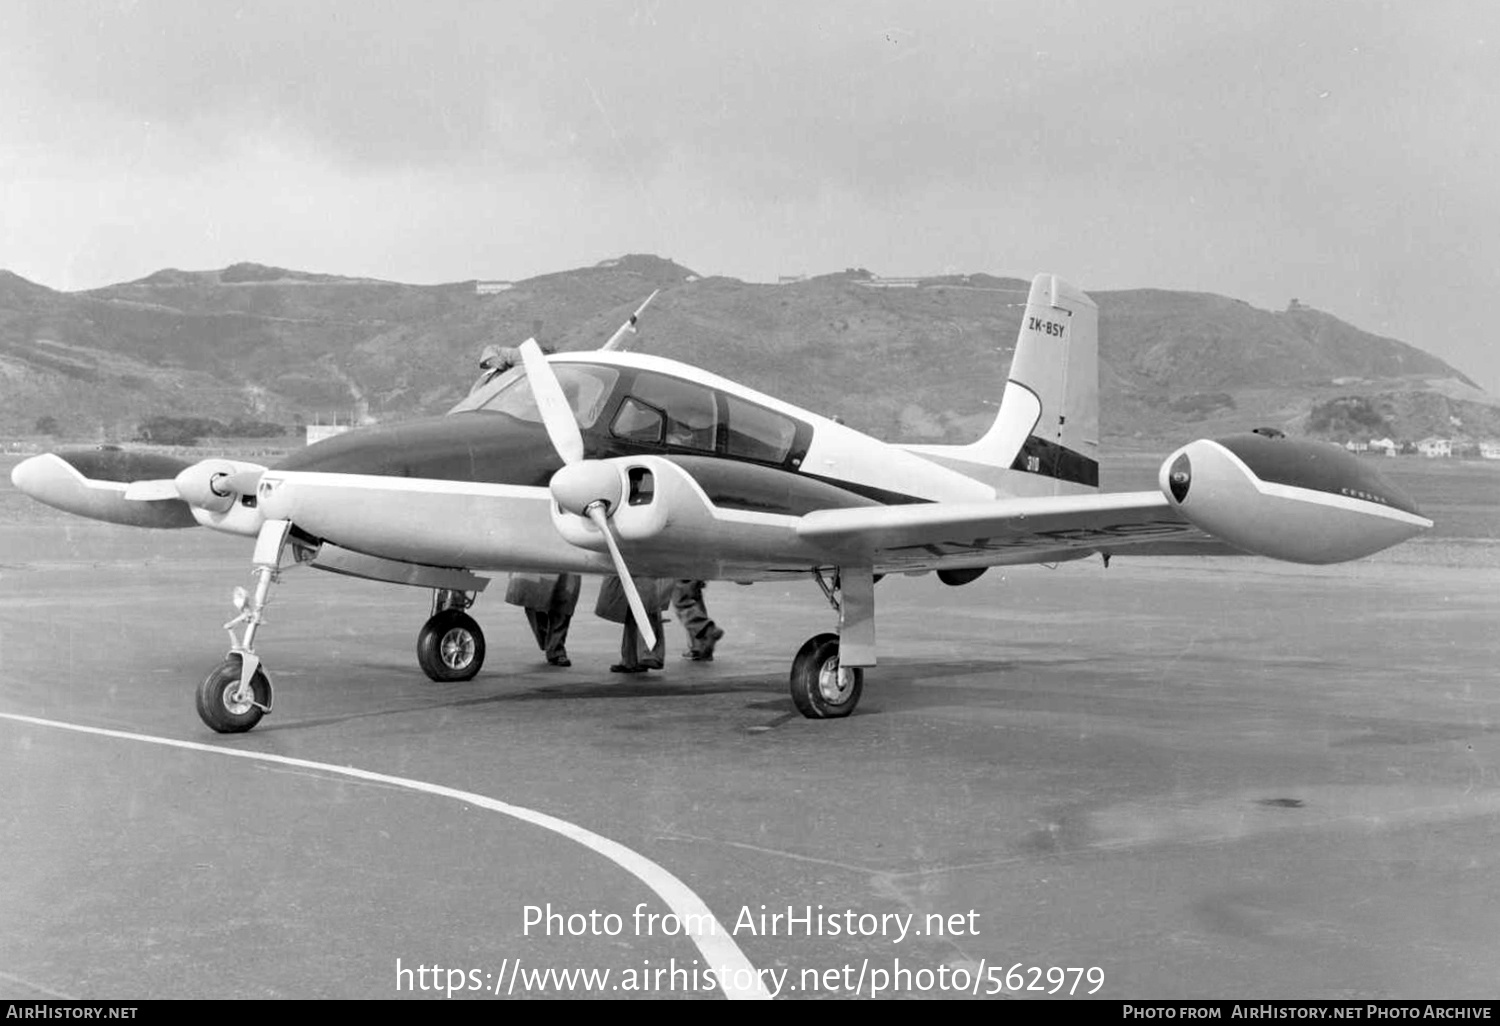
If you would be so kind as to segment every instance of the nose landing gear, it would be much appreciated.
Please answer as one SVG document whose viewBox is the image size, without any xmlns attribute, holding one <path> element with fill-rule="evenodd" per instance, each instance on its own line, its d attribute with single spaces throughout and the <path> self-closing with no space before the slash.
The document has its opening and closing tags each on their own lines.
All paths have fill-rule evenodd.
<svg viewBox="0 0 1500 1026">
<path fill-rule="evenodd" d="M 201 720 L 217 733 L 236 733 L 251 730 L 272 707 L 273 692 L 270 680 L 253 648 L 256 635 L 264 619 L 264 608 L 268 604 L 271 587 L 279 578 L 280 559 L 292 522 L 285 520 L 267 520 L 261 527 L 252 559 L 254 583 L 253 593 L 237 587 L 234 593 L 234 603 L 239 611 L 238 615 L 223 626 L 230 636 L 231 648 L 224 661 L 212 671 L 198 688 L 195 704 Z M 240 623 L 245 624 L 241 637 L 236 635 L 234 629 Z"/>
</svg>

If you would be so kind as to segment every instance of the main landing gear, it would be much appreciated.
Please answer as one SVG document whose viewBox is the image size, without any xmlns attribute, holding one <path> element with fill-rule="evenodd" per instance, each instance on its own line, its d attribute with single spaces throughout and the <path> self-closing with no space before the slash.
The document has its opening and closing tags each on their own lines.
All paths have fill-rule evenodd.
<svg viewBox="0 0 1500 1026">
<path fill-rule="evenodd" d="M 823 569 L 813 571 L 814 579 L 839 617 L 840 633 L 821 633 L 810 639 L 802 646 L 794 660 L 790 676 L 791 695 L 798 711 L 808 718 L 838 718 L 850 715 L 858 704 L 863 688 L 863 667 L 875 664 L 873 604 L 873 576 L 868 568 L 844 568 L 833 572 L 831 581 Z"/>
<path fill-rule="evenodd" d="M 486 652 L 484 635 L 478 624 L 464 611 L 473 604 L 474 596 L 470 593 L 436 588 L 433 599 L 433 612 L 420 631 L 417 643 L 417 654 L 419 665 L 430 679 L 440 682 L 454 682 L 471 680 L 483 665 Z"/>
</svg>

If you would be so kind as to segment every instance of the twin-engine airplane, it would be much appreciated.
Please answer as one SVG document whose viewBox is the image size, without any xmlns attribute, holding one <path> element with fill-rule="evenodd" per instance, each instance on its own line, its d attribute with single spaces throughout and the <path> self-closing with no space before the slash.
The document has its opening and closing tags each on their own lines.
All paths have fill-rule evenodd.
<svg viewBox="0 0 1500 1026">
<path fill-rule="evenodd" d="M 1331 444 L 1285 438 L 1274 431 L 1192 442 L 1165 458 L 1156 492 L 1098 493 L 1097 307 L 1087 296 L 1051 274 L 1034 279 L 996 420 L 982 438 L 968 445 L 889 445 L 836 422 L 684 364 L 615 348 L 544 355 L 532 340 L 521 346 L 523 364 L 482 383 L 446 416 L 353 431 L 309 446 L 272 468 L 228 460 L 185 461 L 131 452 L 76 451 L 31 457 L 14 468 L 12 481 L 34 499 L 84 516 L 149 528 L 201 526 L 255 538 L 251 591 L 236 587 L 230 654 L 197 689 L 198 714 L 215 732 L 249 731 L 272 706 L 272 685 L 254 645 L 272 585 L 284 565 L 305 564 L 343 574 L 431 589 L 434 610 L 418 635 L 418 663 L 434 681 L 468 680 L 479 671 L 485 655 L 484 635 L 467 611 L 495 571 L 618 574 L 647 641 L 655 640 L 630 575 L 750 582 L 812 576 L 836 612 L 838 631 L 809 638 L 793 660 L 789 689 L 805 717 L 847 717 L 861 698 L 864 668 L 876 664 L 875 582 L 882 574 L 932 572 L 949 585 L 969 583 L 990 567 L 1124 555 L 1253 554 L 1306 564 L 1363 558 L 1432 526 L 1411 500 L 1370 466 Z"/>
</svg>

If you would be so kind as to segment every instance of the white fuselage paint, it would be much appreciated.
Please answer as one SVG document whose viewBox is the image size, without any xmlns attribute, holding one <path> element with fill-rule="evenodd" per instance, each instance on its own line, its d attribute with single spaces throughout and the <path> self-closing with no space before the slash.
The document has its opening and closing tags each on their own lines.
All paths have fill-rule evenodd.
<svg viewBox="0 0 1500 1026">
<path fill-rule="evenodd" d="M 649 370 L 693 381 L 811 424 L 814 430 L 811 444 L 800 469 L 803 473 L 863 488 L 879 489 L 932 501 L 981 501 L 995 498 L 994 488 L 972 478 L 809 411 L 686 364 L 644 354 L 590 351 L 555 355 L 551 361 L 618 365 Z"/>
<path fill-rule="evenodd" d="M 487 571 L 610 573 L 613 568 L 601 538 L 579 517 L 573 525 L 555 523 L 555 508 L 548 488 L 424 478 L 271 469 L 260 478 L 259 515 L 290 520 L 309 533 L 355 551 L 408 562 Z M 812 424 L 813 436 L 800 469 L 803 474 L 851 486 L 937 502 L 990 501 L 996 497 L 993 486 L 802 409 L 686 365 L 640 354 L 595 351 L 554 356 L 553 361 L 621 365 L 669 374 L 729 393 Z M 648 572 L 666 576 L 776 577 L 836 557 L 796 536 L 796 516 L 716 508 L 691 477 L 677 470 L 689 508 L 677 508 L 660 546 L 643 536 L 632 538 L 630 507 L 616 513 L 623 551 Z M 667 471 L 659 457 L 641 456 L 636 462 L 654 465 L 660 481 Z"/>
</svg>

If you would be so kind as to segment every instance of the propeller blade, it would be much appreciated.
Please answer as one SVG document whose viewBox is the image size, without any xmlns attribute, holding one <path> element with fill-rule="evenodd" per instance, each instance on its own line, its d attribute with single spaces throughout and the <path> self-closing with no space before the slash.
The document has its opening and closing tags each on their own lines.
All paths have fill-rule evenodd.
<svg viewBox="0 0 1500 1026">
<path fill-rule="evenodd" d="M 131 482 L 125 489 L 122 498 L 127 501 L 154 501 L 178 499 L 179 493 L 174 479 L 150 479 Z"/>
<path fill-rule="evenodd" d="M 623 342 L 626 336 L 636 332 L 636 325 L 641 314 L 661 290 L 657 289 L 651 293 L 641 305 L 600 349 L 604 351 L 611 351 L 623 348 Z"/>
<path fill-rule="evenodd" d="M 628 567 L 618 546 L 604 511 L 601 505 L 591 505 L 587 511 L 588 516 L 603 534 L 633 616 L 647 648 L 655 648 L 656 636 L 653 626 L 631 576 Z"/>
<path fill-rule="evenodd" d="M 570 465 L 582 461 L 584 454 L 584 445 L 582 435 L 570 405 L 555 374 L 534 339 L 529 339 L 519 347 L 527 377 L 548 435 L 554 447 L 565 463 Z"/>
</svg>

